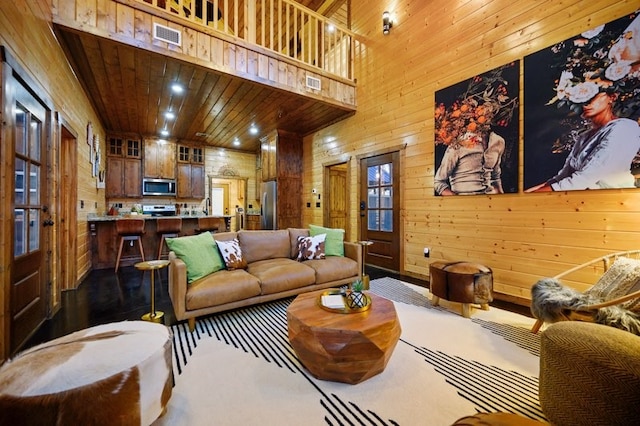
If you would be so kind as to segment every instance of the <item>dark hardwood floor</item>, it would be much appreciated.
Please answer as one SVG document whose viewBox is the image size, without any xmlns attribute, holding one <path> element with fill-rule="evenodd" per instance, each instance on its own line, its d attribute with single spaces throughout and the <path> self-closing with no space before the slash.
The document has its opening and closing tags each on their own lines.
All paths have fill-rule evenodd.
<svg viewBox="0 0 640 426">
<path fill-rule="evenodd" d="M 140 271 L 132 267 L 121 267 L 117 274 L 111 269 L 93 270 L 77 289 L 63 292 L 61 308 L 52 318 L 46 321 L 25 345 L 22 349 L 26 349 L 35 345 L 85 328 L 107 323 L 129 320 L 137 320 L 150 311 L 150 271 Z M 155 298 L 156 310 L 164 311 L 164 325 L 172 325 L 177 323 L 167 289 L 168 282 L 167 275 L 168 267 L 155 274 Z M 373 279 L 384 277 L 393 277 L 410 283 L 428 288 L 428 282 L 414 278 L 367 266 L 366 273 Z M 528 307 L 496 301 L 490 305 L 530 316 Z"/>
</svg>

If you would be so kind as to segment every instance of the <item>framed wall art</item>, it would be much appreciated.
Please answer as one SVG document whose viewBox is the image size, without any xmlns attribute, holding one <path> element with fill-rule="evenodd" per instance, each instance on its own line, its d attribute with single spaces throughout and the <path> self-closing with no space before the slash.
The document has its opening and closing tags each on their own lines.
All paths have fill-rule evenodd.
<svg viewBox="0 0 640 426">
<path fill-rule="evenodd" d="M 439 196 L 452 195 L 471 195 L 513 193 L 518 191 L 518 148 L 519 134 L 518 121 L 520 61 L 515 61 L 435 92 L 435 160 L 434 193 Z"/>
<path fill-rule="evenodd" d="M 633 188 L 638 186 L 636 175 L 640 175 L 640 128 L 638 124 L 640 100 L 640 15 L 634 13 L 589 30 L 524 58 L 524 192 L 559 191 L 616 188 Z"/>
</svg>

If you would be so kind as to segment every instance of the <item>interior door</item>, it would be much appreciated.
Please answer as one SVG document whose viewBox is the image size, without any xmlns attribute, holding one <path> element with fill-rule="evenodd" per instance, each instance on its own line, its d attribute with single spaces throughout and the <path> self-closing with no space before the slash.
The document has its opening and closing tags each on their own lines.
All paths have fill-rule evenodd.
<svg viewBox="0 0 640 426">
<path fill-rule="evenodd" d="M 348 222 L 348 191 L 347 168 L 347 162 L 327 167 L 325 171 L 328 181 L 325 185 L 327 190 L 324 196 L 325 200 L 325 205 L 327 209 L 325 216 L 328 220 L 324 225 L 330 228 L 338 228 L 346 230 L 346 235 L 349 235 Z"/>
<path fill-rule="evenodd" d="M 385 154 L 362 159 L 360 165 L 361 183 L 360 196 L 361 239 L 374 242 L 367 249 L 366 263 L 393 271 L 399 271 L 400 265 L 399 194 L 399 152 Z"/>
<path fill-rule="evenodd" d="M 15 79 L 9 85 L 12 90 L 8 93 L 7 102 L 11 103 L 12 138 L 14 154 L 13 223 L 13 248 L 10 301 L 11 323 L 10 351 L 14 354 L 46 318 L 48 302 L 47 287 L 48 278 L 47 265 L 48 230 L 52 222 L 47 208 L 46 167 L 46 148 L 47 132 L 46 109 Z"/>
<path fill-rule="evenodd" d="M 60 185 L 59 204 L 60 219 L 59 223 L 60 249 L 61 286 L 63 290 L 75 288 L 77 280 L 77 270 L 76 265 L 77 257 L 77 214 L 76 210 L 77 200 L 77 139 L 66 127 L 62 126 L 61 135 Z"/>
</svg>

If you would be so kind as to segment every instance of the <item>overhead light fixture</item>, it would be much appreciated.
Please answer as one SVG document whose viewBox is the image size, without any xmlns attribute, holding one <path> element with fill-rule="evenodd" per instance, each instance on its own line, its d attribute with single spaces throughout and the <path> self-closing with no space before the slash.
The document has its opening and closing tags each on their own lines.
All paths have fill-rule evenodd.
<svg viewBox="0 0 640 426">
<path fill-rule="evenodd" d="M 384 11 L 382 15 L 383 29 L 383 34 L 385 35 L 389 34 L 391 28 L 392 28 L 393 24 L 393 20 L 390 13 L 388 11 Z"/>
<path fill-rule="evenodd" d="M 238 138 L 235 138 L 233 141 L 233 145 L 236 146 L 240 146 L 240 142 Z"/>
<path fill-rule="evenodd" d="M 258 129 L 257 127 L 253 122 L 249 128 L 249 133 L 252 135 L 257 135 L 259 130 Z"/>
<path fill-rule="evenodd" d="M 328 23 L 327 26 L 327 30 L 329 33 L 333 33 L 335 31 L 335 27 L 332 23 Z"/>
<path fill-rule="evenodd" d="M 173 83 L 171 86 L 171 88 L 173 92 L 178 94 L 183 92 L 184 90 L 183 86 L 178 83 Z"/>
<path fill-rule="evenodd" d="M 168 120 L 173 120 L 175 118 L 175 114 L 171 111 L 167 111 L 166 113 L 165 111 L 165 118 L 170 119 Z"/>
<path fill-rule="evenodd" d="M 160 133 L 162 136 L 166 136 L 165 137 L 169 135 L 169 131 L 166 129 L 164 129 L 160 131 Z"/>
</svg>

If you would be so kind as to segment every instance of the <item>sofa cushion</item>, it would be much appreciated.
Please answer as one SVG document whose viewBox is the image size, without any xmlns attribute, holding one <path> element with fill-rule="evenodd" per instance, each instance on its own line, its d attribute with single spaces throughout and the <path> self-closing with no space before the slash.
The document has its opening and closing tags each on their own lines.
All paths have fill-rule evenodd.
<svg viewBox="0 0 640 426">
<path fill-rule="evenodd" d="M 185 263 L 187 270 L 187 282 L 190 283 L 207 275 L 225 268 L 225 263 L 212 236 L 208 231 L 202 234 L 166 239 L 167 245 L 172 252 Z"/>
<path fill-rule="evenodd" d="M 297 246 L 298 255 L 296 260 L 300 261 L 316 259 L 316 260 L 325 258 L 325 242 L 326 234 L 322 234 L 312 237 L 298 236 L 298 248 Z"/>
<path fill-rule="evenodd" d="M 247 272 L 259 279 L 262 290 L 262 294 L 271 294 L 298 288 L 315 283 L 315 271 L 304 264 L 288 258 L 277 258 L 264 260 L 251 263 L 248 266 Z"/>
<path fill-rule="evenodd" d="M 266 230 L 262 231 L 239 231 L 238 236 L 242 250 L 247 263 L 252 263 L 261 260 L 279 258 L 290 258 L 290 252 L 289 232 L 285 230 Z"/>
<path fill-rule="evenodd" d="M 230 241 L 238 238 L 238 233 L 236 232 L 218 232 L 212 235 L 216 241 Z"/>
<path fill-rule="evenodd" d="M 222 270 L 194 282 L 189 287 L 186 294 L 186 310 L 193 310 L 210 307 L 245 299 L 260 295 L 260 285 L 258 279 L 240 268 L 235 270 Z"/>
<path fill-rule="evenodd" d="M 302 236 L 306 237 L 310 235 L 309 229 L 305 228 L 288 228 L 290 243 L 291 259 L 297 259 L 298 255 L 298 236 Z"/>
<path fill-rule="evenodd" d="M 243 269 L 247 267 L 247 263 L 244 257 L 238 240 L 234 239 L 230 241 L 218 241 L 217 244 L 220 250 L 220 252 L 228 269 Z"/>
<path fill-rule="evenodd" d="M 315 225 L 309 225 L 310 233 L 311 236 L 315 236 L 323 233 L 327 234 L 325 242 L 325 252 L 326 256 L 344 256 L 344 237 L 345 231 L 341 229 L 328 228 Z"/>
<path fill-rule="evenodd" d="M 321 284 L 346 278 L 358 276 L 360 273 L 357 262 L 349 258 L 336 256 L 329 256 L 321 260 L 307 260 L 302 263 L 315 271 L 315 280 L 316 284 Z"/>
</svg>

